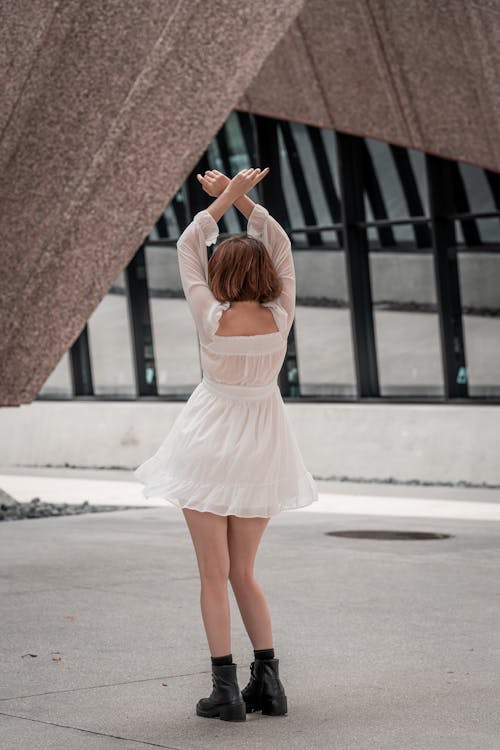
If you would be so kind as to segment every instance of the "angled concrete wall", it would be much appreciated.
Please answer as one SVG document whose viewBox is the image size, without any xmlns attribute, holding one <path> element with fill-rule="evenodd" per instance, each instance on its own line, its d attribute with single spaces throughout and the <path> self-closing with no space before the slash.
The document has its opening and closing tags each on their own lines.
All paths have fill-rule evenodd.
<svg viewBox="0 0 500 750">
<path fill-rule="evenodd" d="M 283 0 L 271 3 L 261 0 L 247 4 L 168 1 L 104 3 L 85 3 L 69 0 L 57 3 L 6 3 L 0 17 L 3 38 L 12 41 L 4 49 L 2 80 L 7 83 L 8 110 L 0 143 L 0 197 L 2 265 L 0 304 L 0 405 L 31 402 L 62 354 L 77 337 L 88 318 L 231 111 L 238 96 L 246 87 L 302 7 L 302 0 Z"/>
<path fill-rule="evenodd" d="M 238 103 L 239 109 L 366 136 L 500 171 L 500 94 L 498 83 L 500 76 L 500 4 L 495 2 L 471 3 L 452 0 L 413 0 L 407 3 L 396 0 L 307 0 L 302 12 L 275 49 Z"/>
</svg>

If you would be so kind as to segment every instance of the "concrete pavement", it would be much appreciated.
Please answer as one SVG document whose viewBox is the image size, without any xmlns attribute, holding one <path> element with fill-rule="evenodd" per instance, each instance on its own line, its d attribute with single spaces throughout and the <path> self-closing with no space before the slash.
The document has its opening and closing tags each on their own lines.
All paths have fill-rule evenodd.
<svg viewBox="0 0 500 750">
<path fill-rule="evenodd" d="M 270 604 L 280 673 L 288 695 L 289 713 L 284 718 L 250 714 L 245 723 L 234 724 L 195 716 L 195 702 L 211 690 L 209 653 L 199 610 L 199 583 L 194 550 L 181 512 L 167 504 L 124 511 L 0 523 L 2 662 L 0 693 L 0 733 L 3 750 L 51 748 L 103 750 L 153 748 L 286 748 L 290 750 L 497 750 L 500 746 L 498 699 L 500 692 L 499 578 L 500 524 L 481 515 L 485 504 L 498 511 L 498 494 L 468 490 L 421 488 L 352 488 L 352 513 L 347 512 L 347 487 L 343 487 L 344 500 L 332 511 L 288 511 L 270 520 L 257 557 L 257 574 Z M 448 539 L 420 541 L 389 541 L 332 537 L 325 532 L 350 529 L 388 529 L 444 532 L 453 535 Z M 231 591 L 233 651 L 242 687 L 246 683 L 252 650 Z M 433 500 L 458 508 L 454 516 L 438 516 Z M 322 486 L 319 490 L 334 499 L 339 488 Z M 420 514 L 404 514 L 405 495 L 409 507 L 420 508 Z M 459 515 L 460 503 L 467 503 L 467 518 Z M 477 504 L 479 518 L 474 518 L 471 507 Z M 362 504 L 354 510 L 356 494 Z M 373 513 L 366 512 L 371 497 Z"/>
</svg>

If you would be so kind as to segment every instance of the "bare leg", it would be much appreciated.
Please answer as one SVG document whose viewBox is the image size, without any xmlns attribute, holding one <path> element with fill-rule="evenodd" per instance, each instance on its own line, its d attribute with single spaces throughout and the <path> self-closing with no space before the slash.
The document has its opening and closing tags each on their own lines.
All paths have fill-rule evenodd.
<svg viewBox="0 0 500 750">
<path fill-rule="evenodd" d="M 202 616 L 211 656 L 221 656 L 231 653 L 230 614 L 227 585 L 229 569 L 229 557 L 227 539 L 227 516 L 189 509 L 183 510 L 195 549 L 201 582 L 200 597 Z"/>
<path fill-rule="evenodd" d="M 229 515 L 228 520 L 228 544 L 230 563 L 229 578 L 246 629 L 254 649 L 265 649 L 273 647 L 271 618 L 268 606 L 262 590 L 254 575 L 254 565 L 257 549 L 265 529 L 270 519 L 261 517 L 245 518 Z"/>
</svg>

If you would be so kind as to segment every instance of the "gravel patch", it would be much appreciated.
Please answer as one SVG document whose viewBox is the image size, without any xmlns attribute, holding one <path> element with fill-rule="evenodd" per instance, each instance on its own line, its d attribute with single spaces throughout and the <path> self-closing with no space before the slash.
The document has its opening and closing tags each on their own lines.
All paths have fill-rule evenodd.
<svg viewBox="0 0 500 750">
<path fill-rule="evenodd" d="M 93 505 L 86 501 L 78 504 L 70 503 L 57 503 L 42 501 L 37 497 L 32 498 L 29 502 L 22 502 L 18 501 L 4 491 L 0 489 L 0 521 L 19 520 L 31 518 L 36 518 L 66 515 L 76 515 L 86 513 L 108 512 L 112 511 L 133 509 L 136 506 L 120 505 Z"/>
</svg>

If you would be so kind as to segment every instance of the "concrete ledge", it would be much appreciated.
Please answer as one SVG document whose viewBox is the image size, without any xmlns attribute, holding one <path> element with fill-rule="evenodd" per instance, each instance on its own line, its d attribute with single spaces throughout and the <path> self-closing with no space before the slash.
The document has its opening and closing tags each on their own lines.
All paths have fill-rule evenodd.
<svg viewBox="0 0 500 750">
<path fill-rule="evenodd" d="M 286 408 L 307 466 L 316 479 L 345 477 L 358 480 L 444 482 L 500 485 L 500 463 L 498 456 L 500 429 L 500 409 L 494 406 L 351 404 L 287 404 Z M 62 402 L 36 401 L 32 404 L 0 409 L 0 451 L 2 466 L 64 466 L 134 468 L 156 450 L 184 406 L 184 402 Z"/>
</svg>

